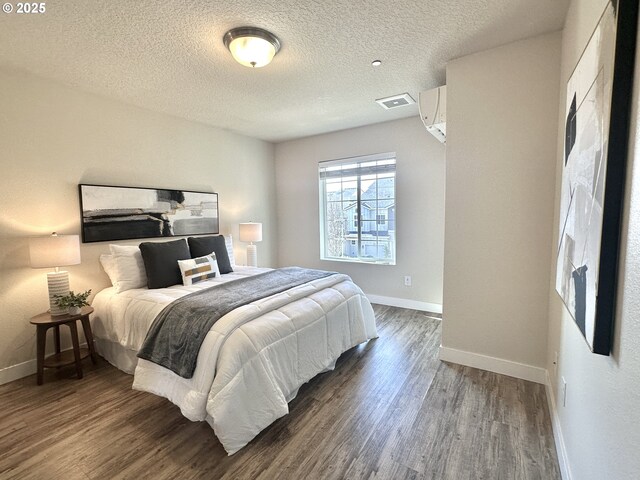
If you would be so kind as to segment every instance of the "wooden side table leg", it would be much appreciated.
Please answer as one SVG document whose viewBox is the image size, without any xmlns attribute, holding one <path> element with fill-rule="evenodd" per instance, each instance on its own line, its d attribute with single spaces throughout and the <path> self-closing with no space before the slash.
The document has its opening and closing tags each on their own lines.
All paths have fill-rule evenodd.
<svg viewBox="0 0 640 480">
<path fill-rule="evenodd" d="M 82 317 L 81 320 L 85 336 L 90 353 L 93 364 L 97 364 L 97 356 L 95 350 L 94 344 L 94 340 L 92 334 L 90 322 L 88 315 Z"/>
<path fill-rule="evenodd" d="M 37 385 L 43 385 L 44 360 L 46 344 L 46 337 L 47 327 L 43 325 L 38 325 L 37 328 Z"/>
<path fill-rule="evenodd" d="M 61 352 L 60 341 L 60 334 L 59 325 L 56 325 L 52 328 L 54 328 L 54 338 L 55 350 L 56 354 Z"/>
<path fill-rule="evenodd" d="M 83 375 L 81 361 L 80 350 L 76 322 L 75 321 L 68 323 L 71 333 L 74 354 L 75 360 L 76 370 L 78 379 L 82 379 Z"/>
</svg>

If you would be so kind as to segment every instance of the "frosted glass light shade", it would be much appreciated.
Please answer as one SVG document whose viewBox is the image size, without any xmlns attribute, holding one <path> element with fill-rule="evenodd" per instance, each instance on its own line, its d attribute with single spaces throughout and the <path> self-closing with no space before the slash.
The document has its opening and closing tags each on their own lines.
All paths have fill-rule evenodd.
<svg viewBox="0 0 640 480">
<path fill-rule="evenodd" d="M 245 242 L 258 242 L 262 241 L 262 223 L 247 222 L 239 224 L 239 237 L 240 241 Z"/>
<path fill-rule="evenodd" d="M 79 235 L 54 235 L 43 237 L 33 237 L 29 239 L 30 263 L 31 267 L 36 268 L 56 267 L 80 264 L 81 259 L 80 254 Z"/>
<path fill-rule="evenodd" d="M 255 68 L 262 67 L 270 63 L 275 55 L 280 50 L 280 42 L 274 35 L 267 31 L 262 29 L 251 27 L 242 27 L 233 29 L 226 33 L 223 39 L 225 45 L 229 50 L 236 61 L 245 66 Z"/>
</svg>

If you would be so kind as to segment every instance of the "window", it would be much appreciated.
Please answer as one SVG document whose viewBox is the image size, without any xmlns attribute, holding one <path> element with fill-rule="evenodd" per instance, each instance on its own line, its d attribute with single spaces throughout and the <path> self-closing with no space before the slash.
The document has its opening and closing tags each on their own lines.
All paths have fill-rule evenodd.
<svg viewBox="0 0 640 480">
<path fill-rule="evenodd" d="M 395 264 L 395 174 L 396 164 L 395 153 L 385 153 L 323 162 L 319 162 L 321 258 L 325 260 L 337 260 L 368 263 Z"/>
</svg>

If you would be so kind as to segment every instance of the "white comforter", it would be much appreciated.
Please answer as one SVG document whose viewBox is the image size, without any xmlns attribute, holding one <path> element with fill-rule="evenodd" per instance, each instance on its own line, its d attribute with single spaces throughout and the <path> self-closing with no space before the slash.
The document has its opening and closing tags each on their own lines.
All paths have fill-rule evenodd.
<svg viewBox="0 0 640 480">
<path fill-rule="evenodd" d="M 244 446 L 262 430 L 278 418 L 288 413 L 288 402 L 296 396 L 299 387 L 319 373 L 333 368 L 339 355 L 353 346 L 377 336 L 373 309 L 363 293 L 346 275 L 336 274 L 300 286 L 239 308 L 224 316 L 212 326 L 201 347 L 194 376 L 190 379 L 185 379 L 162 367 L 144 360 L 139 360 L 135 369 L 133 388 L 154 393 L 167 398 L 180 407 L 183 415 L 191 420 L 206 420 L 212 427 L 227 452 L 233 454 Z M 94 298 L 94 334 L 97 338 L 118 344 L 125 349 L 138 351 L 155 316 L 171 301 L 189 293 L 209 286 L 213 283 L 258 273 L 267 269 L 237 268 L 237 272 L 210 281 L 188 287 L 179 286 L 156 290 L 138 289 L 116 294 L 109 288 Z"/>
</svg>

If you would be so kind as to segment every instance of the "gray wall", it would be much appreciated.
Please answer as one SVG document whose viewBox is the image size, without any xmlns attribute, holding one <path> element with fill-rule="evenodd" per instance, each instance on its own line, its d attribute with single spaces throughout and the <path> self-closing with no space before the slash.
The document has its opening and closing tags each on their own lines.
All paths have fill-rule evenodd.
<svg viewBox="0 0 640 480">
<path fill-rule="evenodd" d="M 623 235 L 621 243 L 618 300 L 612 354 L 608 357 L 591 354 L 581 334 L 556 293 L 552 276 L 549 287 L 549 329 L 547 366 L 551 379 L 552 394 L 557 408 L 556 416 L 562 439 L 560 446 L 564 452 L 573 480 L 596 480 L 605 479 L 628 480 L 637 479 L 640 471 L 640 314 L 640 161 L 640 127 L 638 106 L 640 91 L 640 58 L 636 58 L 635 84 L 624 209 Z M 558 117 L 563 120 L 566 91 L 566 84 L 606 5 L 606 0 L 574 0 L 570 6 L 563 35 L 561 86 Z M 556 205 L 554 227 L 554 242 L 551 251 L 551 270 L 555 273 L 557 230 L 564 131 L 562 123 L 558 130 Z M 562 406 L 562 390 L 560 386 L 562 376 L 567 382 L 566 406 Z M 559 355 L 557 374 L 553 362 L 556 351 Z"/>
<path fill-rule="evenodd" d="M 365 293 L 436 305 L 442 305 L 442 267 L 444 212 L 444 146 L 429 134 L 417 116 L 409 118 L 276 144 L 277 203 L 278 207 L 278 262 L 280 266 L 295 265 L 335 270 L 349 274 Z M 393 266 L 361 264 L 320 260 L 318 161 L 392 151 L 397 153 L 397 265 Z M 414 281 L 412 287 L 404 287 L 403 275 L 411 275 Z"/>
<path fill-rule="evenodd" d="M 265 222 L 264 241 L 258 246 L 260 264 L 275 264 L 275 232 L 277 227 L 275 209 L 274 148 L 272 144 L 162 114 L 152 112 L 68 88 L 56 83 L 19 73 L 0 70 L 0 136 L 2 171 L 0 181 L 0 382 L 35 371 L 35 327 L 29 324 L 29 318 L 48 309 L 46 269 L 30 269 L 27 237 L 52 233 L 80 234 L 80 218 L 77 183 L 87 183 L 176 188 L 219 192 L 221 232 L 237 234 L 237 223 L 251 220 Z M 82 264 L 69 267 L 71 288 L 76 291 L 91 288 L 94 293 L 108 285 L 108 279 L 99 265 L 98 256 L 108 251 L 108 243 L 81 245 Z M 245 263 L 244 246 L 236 241 L 237 261 Z"/>
<path fill-rule="evenodd" d="M 527 378 L 526 369 L 536 367 L 534 379 L 543 381 L 546 349 L 549 266 L 547 260 L 552 234 L 561 33 L 554 33 L 514 43 L 451 61 L 447 67 L 447 134 L 446 205 L 442 358 L 463 363 L 468 354 L 492 357 L 474 365 L 499 371 L 496 360 L 517 369 L 511 373 Z"/>
</svg>

